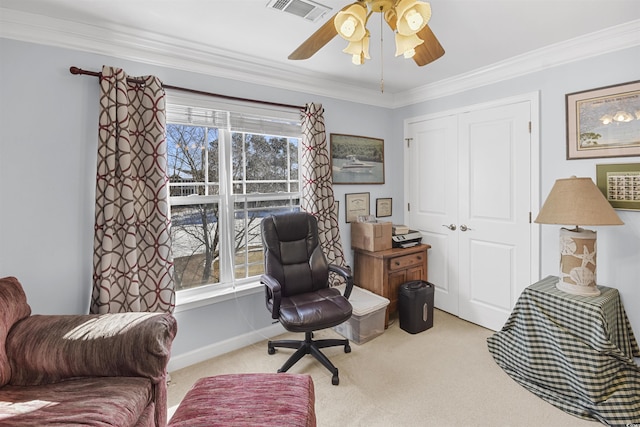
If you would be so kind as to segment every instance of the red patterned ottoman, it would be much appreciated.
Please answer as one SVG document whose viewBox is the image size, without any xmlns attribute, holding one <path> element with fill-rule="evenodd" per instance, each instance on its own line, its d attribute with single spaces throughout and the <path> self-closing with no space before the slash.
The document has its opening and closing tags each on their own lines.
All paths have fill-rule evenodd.
<svg viewBox="0 0 640 427">
<path fill-rule="evenodd" d="M 248 374 L 229 374 L 202 378 L 197 381 L 183 399 L 169 423 L 169 427 L 191 427 L 230 426 L 236 427 L 259 426 L 316 427 L 314 386 L 311 377 L 305 374 L 271 373 L 250 373 Z"/>
</svg>

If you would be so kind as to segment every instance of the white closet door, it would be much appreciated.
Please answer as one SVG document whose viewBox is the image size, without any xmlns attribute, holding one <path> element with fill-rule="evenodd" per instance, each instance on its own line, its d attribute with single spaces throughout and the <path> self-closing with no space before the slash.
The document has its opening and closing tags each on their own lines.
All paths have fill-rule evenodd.
<svg viewBox="0 0 640 427">
<path fill-rule="evenodd" d="M 528 102 L 461 114 L 459 120 L 459 242 L 459 288 L 460 296 L 459 317 L 495 330 L 502 327 L 509 315 L 523 286 L 529 283 L 531 265 L 530 242 L 530 135 L 529 131 L 530 107 Z"/>
<path fill-rule="evenodd" d="M 431 248 L 428 253 L 428 278 L 435 286 L 435 304 L 438 308 L 458 316 L 458 232 L 451 230 L 447 226 L 458 227 L 458 198 L 457 187 L 458 175 L 457 116 L 450 116 L 436 119 L 418 122 L 410 125 L 408 129 L 409 146 L 407 159 L 409 163 L 407 178 L 405 183 L 409 196 L 408 219 L 405 219 L 410 228 L 421 232 L 423 236 L 423 243 L 430 244 Z"/>
<path fill-rule="evenodd" d="M 435 286 L 435 307 L 485 327 L 496 330 L 504 324 L 521 290 L 531 282 L 531 234 L 530 213 L 531 169 L 529 124 L 531 104 L 527 101 L 505 105 L 408 123 L 404 133 L 409 142 L 405 160 L 407 167 L 405 178 L 406 195 L 408 204 L 405 221 L 409 227 L 422 233 L 424 243 L 430 244 L 428 278 Z"/>
</svg>

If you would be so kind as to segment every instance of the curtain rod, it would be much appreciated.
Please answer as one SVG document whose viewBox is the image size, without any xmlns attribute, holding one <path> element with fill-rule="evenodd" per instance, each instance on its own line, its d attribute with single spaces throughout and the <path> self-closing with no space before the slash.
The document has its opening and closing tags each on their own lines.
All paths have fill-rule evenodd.
<svg viewBox="0 0 640 427">
<path fill-rule="evenodd" d="M 176 90 L 196 94 L 221 98 L 229 100 L 242 101 L 256 103 L 265 105 L 281 107 L 301 110 L 305 108 L 304 106 L 300 106 L 250 99 L 219 94 L 186 88 L 163 84 L 162 88 Z M 86 75 L 98 77 L 102 76 L 102 72 L 89 71 L 73 66 L 71 66 L 69 70 L 71 74 L 78 75 Z M 127 79 L 128 83 L 141 84 L 145 82 L 141 80 L 128 77 Z"/>
</svg>

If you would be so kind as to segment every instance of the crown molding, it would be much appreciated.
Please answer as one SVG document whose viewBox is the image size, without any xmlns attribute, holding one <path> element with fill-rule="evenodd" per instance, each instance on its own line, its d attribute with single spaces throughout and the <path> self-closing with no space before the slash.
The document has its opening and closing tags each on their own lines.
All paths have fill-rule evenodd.
<svg viewBox="0 0 640 427">
<path fill-rule="evenodd" d="M 569 63 L 633 47 L 640 45 L 640 20 L 632 21 L 545 47 L 460 75 L 416 88 L 412 90 L 396 94 L 396 101 L 392 108 L 396 108 L 448 96 L 469 90 Z"/>
<path fill-rule="evenodd" d="M 0 7 L 0 37 L 98 54 L 170 68 L 337 99 L 388 108 L 397 108 L 446 96 L 575 61 L 635 46 L 640 45 L 640 19 L 533 51 L 471 72 L 395 94 L 384 94 L 351 84 L 320 78 L 317 74 L 286 66 L 275 66 L 271 62 L 249 58 L 221 49 L 204 47 L 200 44 L 168 37 L 155 33 L 135 31 L 127 27 L 110 24 L 108 29 L 91 25 L 8 9 Z M 111 35 L 105 39 L 105 33 Z"/>
<path fill-rule="evenodd" d="M 4 8 L 0 8 L 0 37 L 38 44 L 46 45 L 104 55 L 148 64 L 262 85 L 382 107 L 390 108 L 393 95 L 374 92 L 367 88 L 358 87 L 351 84 L 319 78 L 317 74 L 286 66 L 275 66 L 272 62 L 251 58 L 218 48 L 204 47 L 200 44 L 184 40 L 178 40 L 154 33 L 133 30 L 128 27 L 111 24 L 107 28 Z"/>
</svg>

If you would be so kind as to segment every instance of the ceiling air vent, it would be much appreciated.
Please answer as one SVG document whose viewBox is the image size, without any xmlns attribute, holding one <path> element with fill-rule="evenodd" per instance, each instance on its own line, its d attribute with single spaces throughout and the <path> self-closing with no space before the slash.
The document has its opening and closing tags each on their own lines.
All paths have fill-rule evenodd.
<svg viewBox="0 0 640 427">
<path fill-rule="evenodd" d="M 271 0 L 267 5 L 268 8 L 275 9 L 281 11 L 287 12 L 310 21 L 315 22 L 326 14 L 331 8 L 309 0 Z"/>
</svg>

